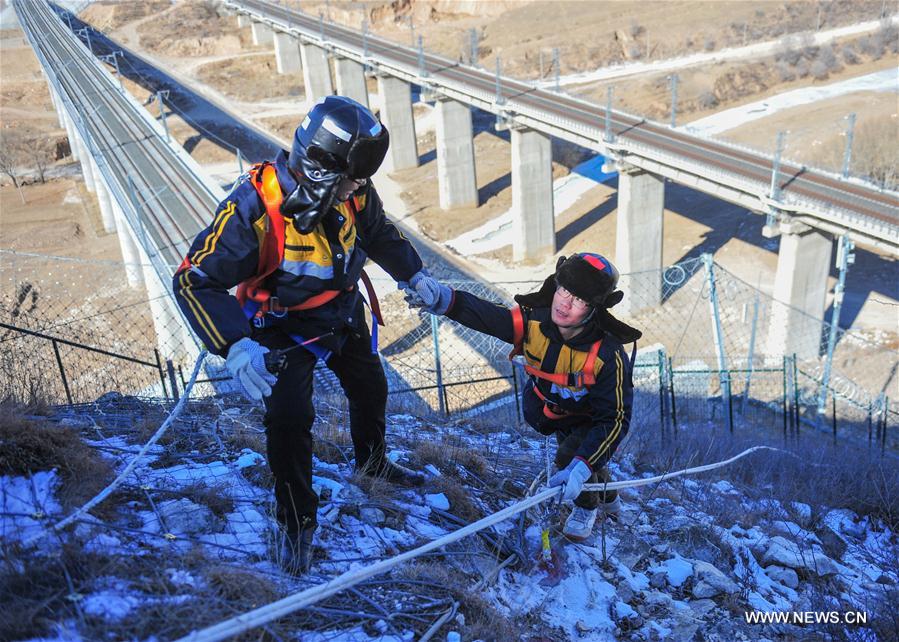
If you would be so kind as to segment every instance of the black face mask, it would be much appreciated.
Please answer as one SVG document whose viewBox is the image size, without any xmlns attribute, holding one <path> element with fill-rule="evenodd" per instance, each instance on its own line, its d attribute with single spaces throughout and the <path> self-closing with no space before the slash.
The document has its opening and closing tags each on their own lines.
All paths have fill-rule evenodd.
<svg viewBox="0 0 899 642">
<path fill-rule="evenodd" d="M 342 174 L 323 170 L 321 166 L 309 159 L 304 157 L 301 161 L 301 172 L 295 172 L 294 176 L 297 180 L 297 187 L 283 199 L 280 210 L 283 215 L 291 217 L 295 228 L 301 233 L 306 234 L 312 231 L 320 220 L 325 216 L 336 203 L 338 188 Z"/>
</svg>

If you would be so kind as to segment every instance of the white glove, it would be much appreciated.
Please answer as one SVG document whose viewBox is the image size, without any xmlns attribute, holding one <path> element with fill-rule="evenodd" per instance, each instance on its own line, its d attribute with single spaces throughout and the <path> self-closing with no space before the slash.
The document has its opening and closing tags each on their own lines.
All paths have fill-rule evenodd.
<svg viewBox="0 0 899 642">
<path fill-rule="evenodd" d="M 270 351 L 251 338 L 244 337 L 232 345 L 229 350 L 225 365 L 234 379 L 242 394 L 252 401 L 260 401 L 263 397 L 271 395 L 271 387 L 277 382 L 277 377 L 266 368 L 264 355 Z"/>
<path fill-rule="evenodd" d="M 593 473 L 589 465 L 580 457 L 575 457 L 566 467 L 556 473 L 549 479 L 548 486 L 552 487 L 563 485 L 562 501 L 572 501 L 580 494 L 584 485 Z"/>
</svg>

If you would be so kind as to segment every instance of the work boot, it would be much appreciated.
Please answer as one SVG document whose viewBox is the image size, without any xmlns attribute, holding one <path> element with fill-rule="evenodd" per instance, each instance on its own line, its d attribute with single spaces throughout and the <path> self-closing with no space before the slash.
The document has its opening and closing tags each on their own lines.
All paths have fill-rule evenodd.
<svg viewBox="0 0 899 642">
<path fill-rule="evenodd" d="M 310 570 L 312 558 L 312 541 L 315 528 L 309 527 L 297 532 L 285 532 L 280 555 L 280 563 L 283 570 L 291 575 L 304 575 Z"/>
<path fill-rule="evenodd" d="M 421 487 L 425 482 L 425 476 L 393 462 L 385 458 L 376 464 L 371 462 L 361 468 L 361 472 L 369 476 L 379 478 L 393 484 L 405 487 Z"/>
<path fill-rule="evenodd" d="M 617 494 L 613 501 L 605 503 L 599 505 L 599 509 L 602 513 L 604 518 L 613 520 L 618 522 L 621 510 L 621 502 L 620 498 Z"/>
<path fill-rule="evenodd" d="M 574 541 L 582 541 L 588 538 L 592 533 L 598 511 L 597 509 L 589 509 L 580 507 L 575 505 L 572 510 L 565 523 L 562 531 L 564 536 Z"/>
</svg>

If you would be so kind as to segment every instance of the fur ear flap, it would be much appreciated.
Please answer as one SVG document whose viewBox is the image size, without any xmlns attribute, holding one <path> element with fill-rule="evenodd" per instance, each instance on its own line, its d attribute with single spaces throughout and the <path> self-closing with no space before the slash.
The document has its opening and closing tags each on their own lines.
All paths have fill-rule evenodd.
<svg viewBox="0 0 899 642">
<path fill-rule="evenodd" d="M 605 308 L 597 308 L 597 317 L 600 327 L 607 332 L 615 336 L 624 344 L 638 340 L 643 336 L 641 331 L 617 319 Z"/>
<path fill-rule="evenodd" d="M 613 307 L 622 301 L 624 294 L 622 290 L 616 290 L 606 296 L 604 303 L 604 307 L 609 308 Z"/>
<path fill-rule="evenodd" d="M 548 307 L 552 304 L 553 297 L 556 290 L 555 275 L 551 275 L 546 278 L 539 291 L 532 293 L 515 295 L 514 299 L 520 306 L 533 308 Z"/>
</svg>

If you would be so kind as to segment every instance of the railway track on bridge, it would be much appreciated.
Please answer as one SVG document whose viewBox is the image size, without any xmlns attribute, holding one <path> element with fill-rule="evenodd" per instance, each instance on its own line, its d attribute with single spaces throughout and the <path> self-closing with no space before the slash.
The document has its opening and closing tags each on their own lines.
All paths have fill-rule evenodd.
<svg viewBox="0 0 899 642">
<path fill-rule="evenodd" d="M 149 255 L 153 247 L 164 265 L 178 264 L 192 239 L 206 224 L 220 197 L 172 148 L 159 129 L 149 122 L 146 111 L 134 101 L 108 73 L 99 73 L 101 65 L 60 19 L 55 9 L 42 0 L 16 0 L 17 13 L 30 43 L 42 61 L 46 74 L 54 76 L 61 91 L 60 97 L 69 107 L 69 113 L 101 169 L 112 183 L 109 189 L 129 199 L 139 220 L 130 222 L 136 233 L 148 235 L 150 243 L 142 243 Z"/>
<path fill-rule="evenodd" d="M 746 193 L 758 201 L 758 212 L 771 208 L 810 217 L 826 227 L 851 230 L 899 250 L 899 199 L 896 194 L 859 181 L 847 180 L 823 171 L 783 161 L 778 168 L 780 199 L 773 202 L 769 195 L 774 159 L 748 149 L 693 135 L 614 110 L 608 116 L 614 143 L 604 142 L 606 111 L 605 107 L 538 88 L 525 82 L 504 78 L 497 84 L 496 76 L 481 69 L 403 46 L 261 0 L 229 0 L 229 6 L 268 21 L 283 30 L 295 31 L 309 41 L 354 57 L 363 62 L 400 70 L 412 81 L 436 89 L 450 89 L 467 97 L 469 104 L 499 115 L 526 115 L 533 121 L 545 123 L 555 135 L 570 133 L 569 139 L 600 151 L 613 150 L 613 155 L 639 166 L 638 156 L 644 155 L 688 173 L 711 176 L 723 184 Z"/>
</svg>

